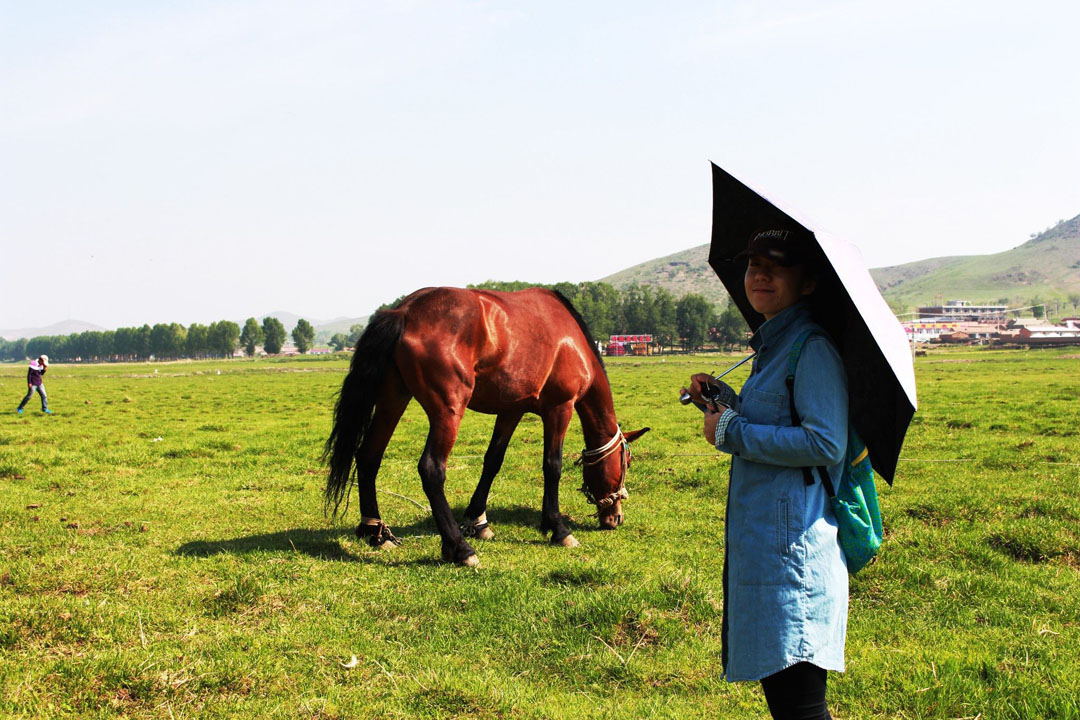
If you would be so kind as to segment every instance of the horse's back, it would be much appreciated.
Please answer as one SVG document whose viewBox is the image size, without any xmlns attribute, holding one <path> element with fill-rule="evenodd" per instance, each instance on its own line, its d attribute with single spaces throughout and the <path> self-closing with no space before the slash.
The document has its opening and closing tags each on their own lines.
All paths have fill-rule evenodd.
<svg viewBox="0 0 1080 720">
<path fill-rule="evenodd" d="M 548 402 L 574 396 L 590 383 L 594 365 L 588 356 L 592 349 L 581 325 L 556 293 L 539 287 L 509 292 L 442 287 L 423 289 L 407 297 L 395 310 L 405 314 L 405 334 L 400 348 L 399 365 L 409 385 L 410 374 L 423 384 L 445 385 L 450 376 L 470 386 L 471 408 L 486 412 L 498 412 L 505 404 L 542 403 L 541 394 L 558 395 Z"/>
<path fill-rule="evenodd" d="M 557 294 L 544 288 L 529 288 L 512 292 L 446 287 L 421 289 L 405 298 L 395 310 L 405 314 L 406 332 L 415 336 L 423 334 L 430 340 L 457 343 L 471 343 L 488 341 L 499 348 L 509 347 L 508 334 L 527 334 L 539 340 L 559 341 L 567 337 L 587 341 L 578 323 Z"/>
</svg>

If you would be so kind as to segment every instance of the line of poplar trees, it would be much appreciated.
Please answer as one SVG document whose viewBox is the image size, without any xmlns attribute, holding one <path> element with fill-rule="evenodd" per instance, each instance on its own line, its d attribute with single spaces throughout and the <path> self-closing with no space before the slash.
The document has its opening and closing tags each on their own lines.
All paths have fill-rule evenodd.
<svg viewBox="0 0 1080 720">
<path fill-rule="evenodd" d="M 661 350 L 677 347 L 696 350 L 711 342 L 724 348 L 744 344 L 748 327 L 731 302 L 720 312 L 702 295 L 691 293 L 677 297 L 665 289 L 646 285 L 636 285 L 620 290 L 605 282 L 563 283 L 542 286 L 560 292 L 570 300 L 585 320 L 596 341 L 605 342 L 611 334 L 650 334 Z M 187 327 L 176 323 L 149 325 L 106 331 L 93 331 L 57 336 L 46 336 L 10 341 L 0 340 L 0 360 L 20 360 L 45 354 L 57 362 L 136 361 L 154 358 L 163 360 L 185 358 L 196 359 L 230 357 L 242 346 L 249 356 L 254 354 L 256 345 L 263 345 L 270 354 L 279 352 L 286 338 L 286 331 L 278 319 L 269 317 L 260 324 L 253 317 L 247 320 L 243 329 L 234 322 L 224 320 L 206 325 L 194 323 Z M 315 333 L 310 323 L 301 319 L 291 335 L 301 353 L 311 347 Z M 534 283 L 490 281 L 468 287 L 508 291 L 538 286 Z M 336 334 L 330 343 L 338 349 L 354 344 L 363 328 L 357 324 L 348 335 Z M 395 306 L 403 297 L 378 309 Z"/>
<path fill-rule="evenodd" d="M 646 285 L 634 285 L 620 290 L 606 282 L 559 283 L 548 285 L 515 281 L 488 281 L 469 288 L 510 291 L 539 286 L 557 291 L 569 299 L 585 320 L 595 341 L 606 342 L 612 334 L 651 334 L 659 349 L 679 347 L 695 351 L 710 342 L 722 347 L 745 345 L 748 326 L 735 306 L 729 302 L 720 313 L 709 300 L 700 294 L 690 293 L 677 297 L 665 288 Z M 391 307 L 402 301 L 403 297 L 379 308 Z"/>
<path fill-rule="evenodd" d="M 139 327 L 119 328 L 113 331 L 88 331 L 67 335 L 45 336 L 9 341 L 0 340 L 0 359 L 16 361 L 46 355 L 54 362 L 134 361 L 147 359 L 210 358 L 231 357 L 237 349 L 241 329 L 236 323 L 224 320 L 205 325 L 194 323 L 186 327 L 177 323 L 146 325 Z"/>
</svg>

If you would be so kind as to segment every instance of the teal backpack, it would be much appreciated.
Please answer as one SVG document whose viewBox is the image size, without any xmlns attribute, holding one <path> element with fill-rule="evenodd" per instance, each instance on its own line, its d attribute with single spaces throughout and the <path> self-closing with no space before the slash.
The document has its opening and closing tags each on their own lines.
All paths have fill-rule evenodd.
<svg viewBox="0 0 1080 720">
<path fill-rule="evenodd" d="M 816 468 L 837 518 L 839 543 L 845 556 L 849 573 L 855 574 L 874 559 L 883 539 L 883 531 L 873 471 L 866 446 L 849 422 L 846 455 L 842 473 L 835 486 L 826 468 Z M 798 337 L 792 346 L 786 380 L 790 401 L 790 409 L 793 425 L 797 426 L 802 423 L 795 406 L 794 393 L 795 371 L 803 345 L 810 334 L 819 331 L 809 330 Z M 803 474 L 806 485 L 812 485 L 814 481 L 811 468 L 803 467 Z"/>
</svg>

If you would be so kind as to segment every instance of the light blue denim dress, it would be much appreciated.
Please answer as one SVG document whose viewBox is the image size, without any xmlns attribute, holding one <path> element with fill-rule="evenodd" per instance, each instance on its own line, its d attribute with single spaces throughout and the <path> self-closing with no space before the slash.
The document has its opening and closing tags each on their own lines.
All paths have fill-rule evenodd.
<svg viewBox="0 0 1080 720">
<path fill-rule="evenodd" d="M 836 520 L 816 471 L 813 485 L 806 485 L 801 467 L 824 466 L 837 478 L 846 452 L 848 397 L 843 363 L 831 342 L 822 334 L 814 334 L 804 343 L 795 378 L 795 402 L 802 426 L 792 426 L 786 378 L 792 344 L 802 332 L 815 326 L 805 300 L 766 320 L 750 342 L 758 354 L 734 411 L 725 411 L 717 431 L 717 448 L 732 455 L 725 530 L 724 667 L 728 682 L 758 680 L 804 660 L 827 670 L 843 671 L 848 602 L 848 577 L 845 561 L 837 540 Z"/>
</svg>

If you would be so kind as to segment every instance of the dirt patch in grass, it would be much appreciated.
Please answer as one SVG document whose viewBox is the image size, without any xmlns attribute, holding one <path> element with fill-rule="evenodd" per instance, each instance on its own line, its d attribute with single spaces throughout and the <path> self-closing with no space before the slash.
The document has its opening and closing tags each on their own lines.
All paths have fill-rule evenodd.
<svg viewBox="0 0 1080 720">
<path fill-rule="evenodd" d="M 612 645 L 619 646 L 645 647 L 655 644 L 659 637 L 658 631 L 652 626 L 648 612 L 640 616 L 636 613 L 632 612 L 624 616 L 614 627 L 612 637 Z"/>
</svg>

